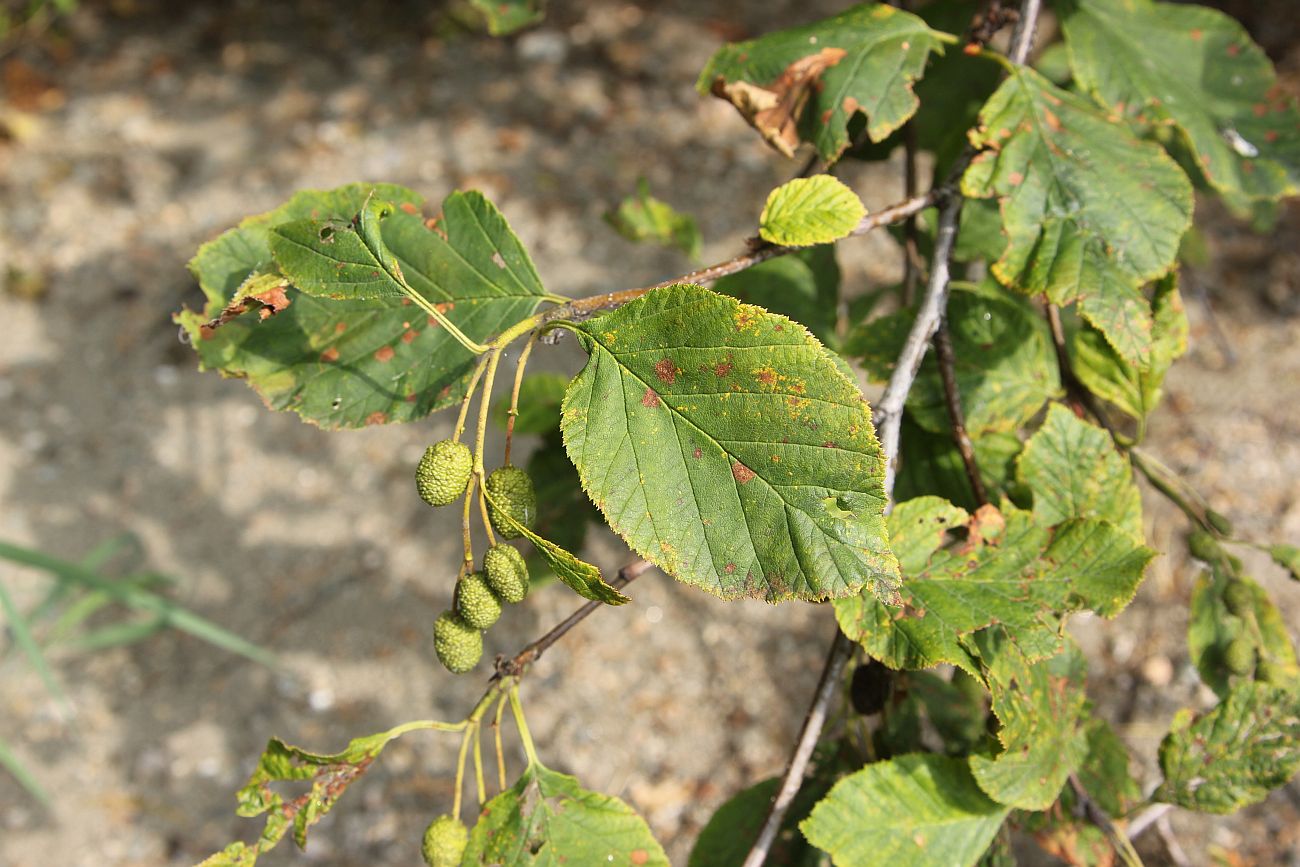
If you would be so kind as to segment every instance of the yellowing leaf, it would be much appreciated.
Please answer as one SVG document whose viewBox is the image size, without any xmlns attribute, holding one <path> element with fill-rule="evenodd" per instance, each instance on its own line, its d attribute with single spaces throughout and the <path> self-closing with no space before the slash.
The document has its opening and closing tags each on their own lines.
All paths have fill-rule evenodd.
<svg viewBox="0 0 1300 867">
<path fill-rule="evenodd" d="M 760 234 L 763 239 L 777 245 L 802 247 L 833 242 L 850 234 L 866 214 L 866 209 L 856 194 L 837 178 L 824 174 L 808 178 L 797 178 L 773 190 L 769 196 L 760 218 Z"/>
</svg>

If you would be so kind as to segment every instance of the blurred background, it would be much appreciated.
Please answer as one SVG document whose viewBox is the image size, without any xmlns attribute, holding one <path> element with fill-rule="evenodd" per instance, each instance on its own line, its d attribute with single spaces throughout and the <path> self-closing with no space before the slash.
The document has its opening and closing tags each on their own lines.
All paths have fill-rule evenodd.
<svg viewBox="0 0 1300 867">
<path fill-rule="evenodd" d="M 424 2 L 53 0 L 42 8 L 8 0 L 0 35 L 0 541 L 58 559 L 63 576 L 0 559 L 0 766 L 0 866 L 190 865 L 233 840 L 255 838 L 261 823 L 235 818 L 233 797 L 271 734 L 322 753 L 411 718 L 461 719 L 481 693 L 489 665 L 456 679 L 433 661 L 430 624 L 448 602 L 459 546 L 455 516 L 432 511 L 415 497 L 410 478 L 423 447 L 450 432 L 446 413 L 415 424 L 328 433 L 267 409 L 245 384 L 198 371 L 170 316 L 203 300 L 184 266 L 199 244 L 304 188 L 383 180 L 410 186 L 435 203 L 454 188 L 480 188 L 505 212 L 551 290 L 574 296 L 656 282 L 694 267 L 683 254 L 625 242 L 601 218 L 645 176 L 653 193 L 699 220 L 707 263 L 741 250 L 769 190 L 796 169 L 760 142 L 727 104 L 695 94 L 694 78 L 717 45 L 838 11 L 835 2 L 553 2 L 541 26 L 504 40 L 483 35 L 467 5 Z M 652 572 L 631 587 L 632 605 L 596 614 L 546 655 L 524 682 L 523 697 L 543 761 L 635 806 L 678 864 L 715 807 L 740 788 L 781 771 L 835 626 L 825 606 L 722 603 Z M 1296 542 L 1300 528 L 1300 209 L 1292 202 L 1262 234 L 1208 201 L 1199 205 L 1205 252 L 1183 283 L 1193 330 L 1190 356 L 1172 370 L 1150 447 L 1191 481 L 1249 539 Z M 1186 603 L 1197 568 L 1183 552 L 1184 521 L 1163 500 L 1146 495 L 1148 538 L 1161 551 L 1137 600 L 1117 621 L 1075 625 L 1093 664 L 1090 693 L 1133 751 L 1142 780 L 1155 782 L 1154 752 L 1176 708 L 1214 703 L 1186 660 Z M 286 843 L 260 864 L 416 864 L 423 825 L 450 805 L 456 738 L 422 733 L 399 740 L 314 832 L 305 855 Z M 1294 782 L 1258 806 L 1224 819 L 1175 815 L 1172 828 L 1196 864 L 1300 864 L 1300 785 Z M 1300 94 L 1300 39 L 1291 2 L 1226 3 L 1275 59 L 1285 88 Z M 577 606 L 567 589 L 553 585 L 513 608 L 487 636 L 487 656 L 514 652 Z M 846 293 L 854 296 L 898 278 L 901 254 L 886 232 L 841 245 Z M 846 167 L 843 175 L 873 208 L 903 197 L 898 161 Z M 1292 624 L 1300 622 L 1300 591 L 1261 555 L 1246 560 Z M 62 629 L 34 665 L 10 613 L 38 609 Z M 586 555 L 610 574 L 631 557 L 606 531 L 590 535 Z M 542 354 L 541 366 L 572 374 L 582 362 L 570 340 Z M 1171 863 L 1153 833 L 1139 847 L 1150 864 Z M 277 655 L 278 669 L 258 662 L 256 647 Z M 114 586 L 87 589 L 87 572 Z"/>
</svg>

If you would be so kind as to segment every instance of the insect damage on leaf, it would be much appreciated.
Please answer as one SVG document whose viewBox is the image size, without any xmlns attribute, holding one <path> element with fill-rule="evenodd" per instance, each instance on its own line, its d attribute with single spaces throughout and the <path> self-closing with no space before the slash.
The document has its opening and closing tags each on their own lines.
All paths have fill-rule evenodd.
<svg viewBox="0 0 1300 867">
<path fill-rule="evenodd" d="M 787 157 L 792 157 L 799 142 L 798 121 L 811 95 L 820 84 L 820 78 L 826 69 L 839 63 L 847 53 L 844 49 L 827 47 L 814 54 L 800 58 L 790 63 L 769 86 L 761 87 L 742 81 L 727 82 L 721 75 L 715 79 L 711 87 L 713 94 L 732 103 L 767 142 Z"/>
</svg>

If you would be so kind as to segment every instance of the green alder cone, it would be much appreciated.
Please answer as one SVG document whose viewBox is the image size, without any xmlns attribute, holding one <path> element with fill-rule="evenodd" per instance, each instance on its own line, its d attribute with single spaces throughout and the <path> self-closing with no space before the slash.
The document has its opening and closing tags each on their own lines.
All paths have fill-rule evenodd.
<svg viewBox="0 0 1300 867">
<path fill-rule="evenodd" d="M 1240 637 L 1230 642 L 1224 652 L 1224 665 L 1232 674 L 1243 675 L 1250 673 L 1255 664 L 1255 651 L 1252 643 L 1244 637 Z"/>
<path fill-rule="evenodd" d="M 455 594 L 455 608 L 462 620 L 470 626 L 482 630 L 489 628 L 499 619 L 502 608 L 501 602 L 487 582 L 482 572 L 474 572 L 462 578 L 457 584 Z"/>
<path fill-rule="evenodd" d="M 459 674 L 467 672 L 473 668 L 482 657 L 483 650 L 482 635 L 480 630 L 466 623 L 459 615 L 452 611 L 444 611 L 436 620 L 434 626 L 435 652 L 440 662 L 452 673 Z"/>
<path fill-rule="evenodd" d="M 1223 601 L 1228 611 L 1235 616 L 1241 617 L 1246 616 L 1254 607 L 1254 596 L 1249 585 L 1244 581 L 1235 579 L 1229 581 L 1223 591 Z"/>
<path fill-rule="evenodd" d="M 431 822 L 424 834 L 422 846 L 422 855 L 425 862 L 430 867 L 458 867 L 468 842 L 469 830 L 463 823 L 453 816 L 443 815 Z"/>
<path fill-rule="evenodd" d="M 434 506 L 445 506 L 457 501 L 464 492 L 472 471 L 473 459 L 470 449 L 464 444 L 450 440 L 442 440 L 427 448 L 417 468 L 416 477 L 418 493 L 424 501 Z"/>
<path fill-rule="evenodd" d="M 1205 531 L 1195 531 L 1188 538 L 1188 545 L 1190 553 L 1196 558 L 1208 563 L 1216 563 L 1221 555 L 1221 550 L 1217 540 L 1213 535 Z"/>
<path fill-rule="evenodd" d="M 483 566 L 486 573 L 486 581 L 496 595 L 506 603 L 520 603 L 526 596 L 529 589 L 529 577 L 525 560 L 516 548 L 507 544 L 498 544 L 488 549 L 483 558 Z"/>
<path fill-rule="evenodd" d="M 525 527 L 531 530 L 534 526 L 537 513 L 537 503 L 535 490 L 532 480 L 523 469 L 512 465 L 506 465 L 496 469 L 486 478 L 485 487 L 493 502 L 488 502 L 489 516 L 494 529 L 505 538 L 512 539 L 521 535 L 509 526 L 500 513 L 504 511 Z"/>
</svg>

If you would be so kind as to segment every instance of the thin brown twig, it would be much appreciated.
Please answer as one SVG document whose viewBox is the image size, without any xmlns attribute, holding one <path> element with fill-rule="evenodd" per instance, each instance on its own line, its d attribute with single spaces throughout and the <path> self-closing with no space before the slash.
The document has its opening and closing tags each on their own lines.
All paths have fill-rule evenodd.
<svg viewBox="0 0 1300 867">
<path fill-rule="evenodd" d="M 559 305 L 544 312 L 540 321 L 542 325 L 561 319 L 576 321 L 587 318 L 598 312 L 619 307 L 655 289 L 679 283 L 697 283 L 710 282 L 745 270 L 770 259 L 796 252 L 800 248 L 780 246 L 762 243 L 744 253 L 727 260 L 648 286 L 599 294 Z M 945 188 L 936 188 L 926 193 L 866 215 L 847 237 L 856 237 L 906 218 L 931 206 L 950 192 Z"/>
<path fill-rule="evenodd" d="M 499 660 L 492 681 L 497 681 L 507 677 L 517 678 L 548 649 L 579 623 L 599 608 L 606 607 L 604 603 L 596 601 L 589 601 L 542 636 L 528 645 L 511 658 Z M 638 578 L 651 568 L 653 564 L 643 558 L 623 566 L 611 584 L 616 589 L 620 589 Z"/>
<path fill-rule="evenodd" d="M 959 391 L 955 377 L 955 356 L 945 313 L 940 320 L 933 342 L 951 425 L 952 436 L 961 459 L 977 505 L 982 507 L 988 503 L 988 498 L 974 454 L 972 441 L 967 430 Z"/>
<path fill-rule="evenodd" d="M 1071 773 L 1068 778 L 1070 787 L 1075 796 L 1079 813 L 1102 832 L 1120 860 L 1128 867 L 1142 867 L 1142 861 L 1132 846 L 1129 838 L 1119 832 L 1108 814 L 1087 792 L 1077 774 Z"/>
</svg>

